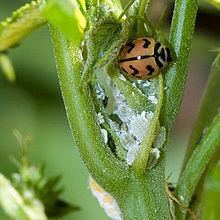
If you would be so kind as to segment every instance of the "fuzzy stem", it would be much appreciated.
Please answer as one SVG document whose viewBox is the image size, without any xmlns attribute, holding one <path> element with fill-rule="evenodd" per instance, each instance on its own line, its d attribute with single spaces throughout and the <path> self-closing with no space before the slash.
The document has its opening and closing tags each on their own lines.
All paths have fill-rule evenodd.
<svg viewBox="0 0 220 220">
<path fill-rule="evenodd" d="M 138 18 L 143 18 L 143 17 L 146 13 L 146 10 L 148 5 L 150 1 L 151 0 L 140 0 L 138 11 Z M 139 19 L 137 22 L 137 35 L 141 35 L 139 34 L 142 33 L 143 24 L 143 20 L 141 19 Z"/>
<path fill-rule="evenodd" d="M 168 197 L 165 190 L 165 181 L 163 181 L 164 177 L 164 169 L 163 171 L 164 164 L 159 164 L 155 169 L 151 169 L 146 175 L 138 176 L 134 174 L 130 185 L 128 186 L 125 185 L 124 188 L 123 193 L 119 199 L 117 200 L 122 212 L 123 219 L 128 220 L 146 220 L 144 219 L 156 220 L 160 219 L 167 220 L 171 220 L 168 202 Z"/>
<path fill-rule="evenodd" d="M 136 0 L 130 0 L 125 7 L 120 15 L 119 14 L 118 20 L 120 21 L 123 17 L 128 11 L 132 5 L 135 1 Z"/>
<path fill-rule="evenodd" d="M 187 163 L 178 182 L 177 188 L 176 189 L 176 193 L 179 200 L 187 207 L 188 207 L 194 192 L 199 181 L 205 169 L 213 155 L 219 147 L 220 145 L 220 113 L 218 113 L 216 117 L 214 119 L 206 133 L 194 151 Z M 177 215 L 178 219 L 184 219 L 186 214 L 186 210 L 181 210 L 181 208 L 177 208 Z"/>
<path fill-rule="evenodd" d="M 204 129 L 208 127 L 212 121 L 215 115 L 218 113 L 220 105 L 220 56 L 220 52 L 213 63 L 211 71 L 203 96 L 197 116 L 189 142 L 186 153 L 184 159 L 184 165 L 185 165 L 192 154 L 196 147 L 196 144 L 199 140 L 204 131 Z"/>
<path fill-rule="evenodd" d="M 198 6 L 198 0 L 176 0 L 175 3 L 173 16 L 172 21 L 170 37 L 170 45 L 172 46 L 176 56 L 173 55 L 173 63 L 171 68 L 167 72 L 165 76 L 165 85 L 167 88 L 165 91 L 164 103 L 162 108 L 161 121 L 162 126 L 166 127 L 168 131 L 169 131 L 179 110 L 183 95 L 188 69 L 192 39 L 194 31 L 196 17 Z"/>
<path fill-rule="evenodd" d="M 128 180 L 127 171 L 127 166 L 115 158 L 108 147 L 103 143 L 103 139 L 101 135 L 100 128 L 97 123 L 93 104 L 91 102 L 90 91 L 87 87 L 87 94 L 81 84 L 80 62 L 80 57 L 77 57 L 77 53 L 78 49 L 64 38 L 62 34 L 53 27 L 51 29 L 51 36 L 53 41 L 58 74 L 62 93 L 71 130 L 78 149 L 84 162 L 94 179 L 108 191 L 116 191 Z"/>
</svg>

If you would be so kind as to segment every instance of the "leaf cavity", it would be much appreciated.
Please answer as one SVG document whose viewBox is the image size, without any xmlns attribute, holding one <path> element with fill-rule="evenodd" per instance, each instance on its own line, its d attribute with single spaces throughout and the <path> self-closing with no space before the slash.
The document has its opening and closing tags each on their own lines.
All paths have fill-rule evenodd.
<svg viewBox="0 0 220 220">
<path fill-rule="evenodd" d="M 147 81 L 141 81 L 141 80 L 132 82 L 132 83 L 122 76 L 121 75 L 120 80 L 132 86 L 128 88 L 135 88 L 135 90 L 129 94 L 128 92 L 124 93 L 123 85 L 115 83 L 105 72 L 99 71 L 97 74 L 97 83 L 94 83 L 93 88 L 93 97 L 96 101 L 94 102 L 96 107 L 98 124 L 100 125 L 102 132 L 104 141 L 111 150 L 113 154 L 121 160 L 126 162 L 130 166 L 135 159 L 140 148 L 142 141 L 146 134 L 151 131 L 148 130 L 156 108 L 158 95 L 158 84 L 157 80 Z M 138 109 L 130 105 L 135 100 L 140 101 L 139 105 L 143 107 Z M 138 96 L 139 98 L 141 93 L 146 98 L 144 99 L 137 100 Z M 139 93 L 136 97 L 135 93 Z M 147 101 L 148 105 L 145 105 Z M 103 132 L 104 128 L 105 132 Z"/>
</svg>

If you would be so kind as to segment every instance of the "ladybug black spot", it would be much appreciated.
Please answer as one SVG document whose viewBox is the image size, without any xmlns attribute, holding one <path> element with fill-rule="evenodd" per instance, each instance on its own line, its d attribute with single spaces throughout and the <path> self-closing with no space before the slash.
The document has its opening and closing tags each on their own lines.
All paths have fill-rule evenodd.
<svg viewBox="0 0 220 220">
<path fill-rule="evenodd" d="M 167 56 L 167 62 L 171 62 L 172 60 L 171 53 L 169 48 L 166 48 Z"/>
<path fill-rule="evenodd" d="M 148 48 L 148 46 L 152 43 L 146 39 L 143 39 L 144 43 L 143 48 Z"/>
<path fill-rule="evenodd" d="M 161 68 L 163 67 L 163 65 L 160 61 L 159 59 L 159 55 L 157 53 L 155 56 L 155 61 L 160 69 Z"/>
<path fill-rule="evenodd" d="M 157 42 L 155 45 L 154 51 L 154 55 L 155 61 L 160 69 L 161 68 L 163 67 L 163 64 L 159 59 L 160 56 L 164 56 L 164 60 L 165 59 L 165 53 L 164 52 L 166 51 L 163 50 L 162 49 L 161 53 L 158 53 L 159 48 L 161 47 L 161 43 Z M 162 50 L 163 52 L 164 54 L 160 54 L 162 53 Z M 163 60 L 163 57 L 162 58 Z"/>
<path fill-rule="evenodd" d="M 165 62 L 166 60 L 164 59 L 166 59 L 165 55 L 165 51 L 163 47 L 160 54 L 160 55 L 163 61 Z"/>
<path fill-rule="evenodd" d="M 161 46 L 161 43 L 157 42 L 155 45 L 154 49 L 154 53 L 157 54 L 158 54 L 158 50 Z"/>
<path fill-rule="evenodd" d="M 129 73 L 123 68 L 125 67 L 121 67 L 124 72 L 127 73 Z"/>
<path fill-rule="evenodd" d="M 147 75 L 152 75 L 155 70 L 151 65 L 147 65 L 146 68 L 149 72 Z"/>
<path fill-rule="evenodd" d="M 128 48 L 129 46 L 128 53 L 130 53 L 132 51 L 135 46 L 135 45 L 132 41 L 128 43 L 127 44 Z"/>
<path fill-rule="evenodd" d="M 138 70 L 131 65 L 129 65 L 129 68 L 135 71 L 130 75 L 135 76 L 140 72 Z"/>
</svg>

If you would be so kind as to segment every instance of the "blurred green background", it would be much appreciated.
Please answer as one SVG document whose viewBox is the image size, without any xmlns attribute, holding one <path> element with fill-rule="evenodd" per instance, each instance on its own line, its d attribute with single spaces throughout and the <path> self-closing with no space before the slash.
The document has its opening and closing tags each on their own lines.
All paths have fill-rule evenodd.
<svg viewBox="0 0 220 220">
<path fill-rule="evenodd" d="M 74 143 L 68 125 L 61 97 L 53 56 L 53 52 L 48 30 L 49 28 L 45 27 L 36 31 L 26 38 L 18 47 L 11 50 L 9 55 L 14 65 L 17 79 L 15 84 L 9 83 L 0 73 L 0 171 L 8 176 L 16 170 L 10 159 L 13 156 L 17 157 L 19 152 L 19 147 L 17 141 L 12 133 L 14 129 L 18 129 L 22 134 L 32 134 L 33 140 L 29 147 L 29 158 L 36 164 L 46 163 L 46 173 L 48 177 L 60 174 L 62 174 L 62 180 L 59 184 L 65 189 L 63 196 L 66 200 L 80 206 L 82 210 L 61 219 L 70 220 L 103 220 L 108 219 L 105 214 L 91 194 L 88 188 L 88 173 L 80 159 L 79 154 L 74 147 Z M 170 143 L 167 167 L 167 175 L 172 174 L 170 180 L 175 182 L 177 178 L 187 141 L 195 116 L 205 83 L 207 79 L 211 64 L 216 54 L 208 51 L 214 47 L 219 45 L 219 29 L 214 24 L 220 22 L 214 19 L 220 18 L 213 7 L 207 7 L 205 3 L 200 9 L 199 13 L 195 37 L 193 41 L 193 46 L 190 73 L 182 106 L 174 127 Z M 17 0 L 0 0 L 0 20 L 10 15 L 13 10 L 27 1 Z M 8 219 L 0 210 L 0 220 L 6 220 Z M 208 19 L 214 20 L 208 25 Z"/>
</svg>

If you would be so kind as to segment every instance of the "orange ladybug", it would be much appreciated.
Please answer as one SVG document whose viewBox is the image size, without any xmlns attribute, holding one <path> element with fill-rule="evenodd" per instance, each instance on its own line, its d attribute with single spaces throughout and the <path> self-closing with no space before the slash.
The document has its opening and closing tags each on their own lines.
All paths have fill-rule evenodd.
<svg viewBox="0 0 220 220">
<path fill-rule="evenodd" d="M 122 49 L 119 55 L 118 61 L 121 69 L 125 74 L 133 78 L 142 80 L 143 79 L 149 79 L 154 77 L 160 74 L 160 70 L 165 68 L 172 61 L 171 52 L 169 48 L 164 44 L 160 42 L 156 42 L 154 38 L 148 37 L 140 37 L 126 43 Z"/>
</svg>

